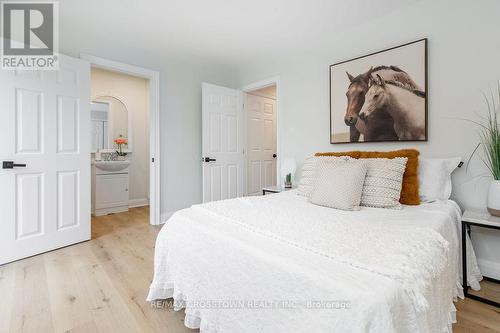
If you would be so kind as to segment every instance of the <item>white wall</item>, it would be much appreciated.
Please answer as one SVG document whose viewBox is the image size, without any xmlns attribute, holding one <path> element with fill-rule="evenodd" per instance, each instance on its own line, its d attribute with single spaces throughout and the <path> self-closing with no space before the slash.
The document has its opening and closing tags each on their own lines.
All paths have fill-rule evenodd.
<svg viewBox="0 0 500 333">
<path fill-rule="evenodd" d="M 132 150 L 128 157 L 130 161 L 129 186 L 129 201 L 131 205 L 147 204 L 149 197 L 149 106 L 148 102 L 149 98 L 149 83 L 146 79 L 100 69 L 92 68 L 91 73 L 91 99 L 93 100 L 102 96 L 111 96 L 117 98 L 124 103 L 127 108 L 129 123 L 132 127 L 127 129 L 132 143 L 126 149 Z"/>
<path fill-rule="evenodd" d="M 500 2 L 493 0 L 473 1 L 431 0 L 419 2 L 402 10 L 391 13 L 344 32 L 330 34 L 326 31 L 314 41 L 314 46 L 295 54 L 284 54 L 280 57 L 262 59 L 241 67 L 237 75 L 237 84 L 241 86 L 276 75 L 280 76 L 281 109 L 277 111 L 279 115 L 280 150 L 282 158 L 293 157 L 300 163 L 307 155 L 317 151 L 341 151 L 354 149 L 375 150 L 386 150 L 410 147 L 419 149 L 422 155 L 432 157 L 469 156 L 478 141 L 476 130 L 472 124 L 458 118 L 476 119 L 475 112 L 485 110 L 481 93 L 494 86 L 500 77 L 500 25 L 498 21 Z M 329 65 L 341 61 L 419 39 L 427 36 L 429 50 L 428 55 L 429 141 L 425 143 L 383 143 L 330 145 L 329 140 Z M 463 167 L 454 174 L 454 197 L 463 207 L 485 207 L 487 178 L 480 179 L 477 175 L 485 174 L 485 169 L 477 158 L 472 162 L 468 175 Z M 475 247 L 481 260 L 500 261 L 500 233 L 486 231 L 474 237 Z M 483 269 L 500 268 L 496 267 L 483 265 Z"/>
<path fill-rule="evenodd" d="M 95 35 L 89 33 L 85 26 L 73 25 L 65 14 L 70 10 L 70 2 L 60 1 L 60 52 L 75 57 L 79 57 L 80 53 L 84 53 L 160 71 L 160 111 L 161 157 L 162 161 L 161 174 L 161 214 L 165 217 L 173 211 L 187 207 L 202 200 L 201 183 L 201 83 L 206 82 L 228 86 L 233 86 L 233 71 L 229 68 L 207 59 L 194 57 L 180 59 L 175 58 L 164 52 L 160 53 L 153 48 L 149 50 L 134 48 L 135 43 L 133 37 L 127 40 L 117 39 L 106 33 Z"/>
</svg>

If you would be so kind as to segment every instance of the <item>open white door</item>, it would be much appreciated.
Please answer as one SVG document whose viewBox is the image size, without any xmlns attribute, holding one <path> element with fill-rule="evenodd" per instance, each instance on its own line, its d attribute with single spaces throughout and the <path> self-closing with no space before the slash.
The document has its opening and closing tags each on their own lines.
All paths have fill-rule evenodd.
<svg viewBox="0 0 500 333">
<path fill-rule="evenodd" d="M 0 71 L 0 164 L 0 246 L 0 265 L 9 262 L 72 244 L 90 239 L 90 130 L 89 93 L 90 67 L 88 62 L 60 55 L 60 71 Z M 19 165 L 12 168 L 9 161 Z"/>
<path fill-rule="evenodd" d="M 276 101 L 270 98 L 250 94 L 246 94 L 246 100 L 245 109 L 247 129 L 247 183 L 248 195 L 262 195 L 262 188 L 276 185 L 276 154 L 277 150 L 276 137 Z"/>
<path fill-rule="evenodd" d="M 243 144 L 243 122 L 242 95 L 240 91 L 210 84 L 202 83 L 202 126 L 203 202 L 232 198 L 243 196 L 245 183 Z"/>
</svg>

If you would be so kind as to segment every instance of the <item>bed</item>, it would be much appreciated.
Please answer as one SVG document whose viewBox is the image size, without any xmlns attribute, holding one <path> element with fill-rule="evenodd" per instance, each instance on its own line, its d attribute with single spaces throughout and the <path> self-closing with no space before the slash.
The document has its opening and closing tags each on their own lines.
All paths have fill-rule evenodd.
<svg viewBox="0 0 500 333">
<path fill-rule="evenodd" d="M 185 308 L 185 325 L 190 328 L 199 328 L 202 333 L 268 332 L 451 332 L 451 325 L 455 320 L 454 299 L 463 296 L 459 273 L 460 269 L 459 232 L 460 210 L 456 203 L 450 200 L 405 207 L 400 210 L 364 208 L 358 211 L 344 211 L 313 205 L 293 190 L 276 194 L 258 197 L 247 197 L 201 204 L 175 213 L 167 222 L 158 235 L 155 252 L 155 271 L 147 301 L 173 298 L 175 311 Z M 477 289 L 481 278 L 473 251 L 468 241 L 469 284 Z"/>
</svg>

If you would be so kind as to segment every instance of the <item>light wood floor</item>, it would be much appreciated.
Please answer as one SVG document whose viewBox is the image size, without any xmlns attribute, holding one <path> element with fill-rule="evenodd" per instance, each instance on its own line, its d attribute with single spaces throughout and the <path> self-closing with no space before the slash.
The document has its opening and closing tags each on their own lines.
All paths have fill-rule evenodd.
<svg viewBox="0 0 500 333">
<path fill-rule="evenodd" d="M 105 333 L 118 332 L 197 332 L 183 327 L 183 313 L 165 309 L 154 309 L 145 301 L 153 270 L 154 241 L 160 228 L 148 225 L 149 217 L 148 207 L 131 209 L 130 213 L 124 213 L 94 218 L 92 222 L 92 240 L 72 246 L 2 266 L 0 266 L 0 332 L 101 332 Z M 458 313 L 458 322 L 454 327 L 454 333 L 475 332 L 500 332 L 500 309 L 467 299 L 457 303 Z M 488 293 L 500 294 L 500 287 L 493 285 L 486 287 Z"/>
</svg>

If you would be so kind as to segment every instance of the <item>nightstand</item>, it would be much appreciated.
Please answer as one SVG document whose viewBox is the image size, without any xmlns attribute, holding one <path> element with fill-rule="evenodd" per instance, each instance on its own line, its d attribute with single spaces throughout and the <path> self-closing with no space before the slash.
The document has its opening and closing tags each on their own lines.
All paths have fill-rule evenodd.
<svg viewBox="0 0 500 333">
<path fill-rule="evenodd" d="M 291 187 L 293 188 L 286 188 L 283 186 L 270 186 L 268 187 L 264 187 L 262 190 L 262 194 L 265 195 L 267 194 L 265 193 L 279 193 L 285 191 L 291 190 L 295 188 Z"/>
<path fill-rule="evenodd" d="M 466 233 L 470 236 L 471 226 L 500 230 L 500 217 L 496 217 L 492 216 L 486 211 L 470 210 L 466 210 L 462 217 L 462 250 L 463 282 L 464 296 L 475 300 L 481 302 L 498 307 L 500 307 L 500 303 L 472 294 L 468 293 L 467 276 L 467 266 L 466 243 Z M 483 276 L 483 279 L 492 282 L 500 284 L 500 280 L 495 279 Z"/>
</svg>

